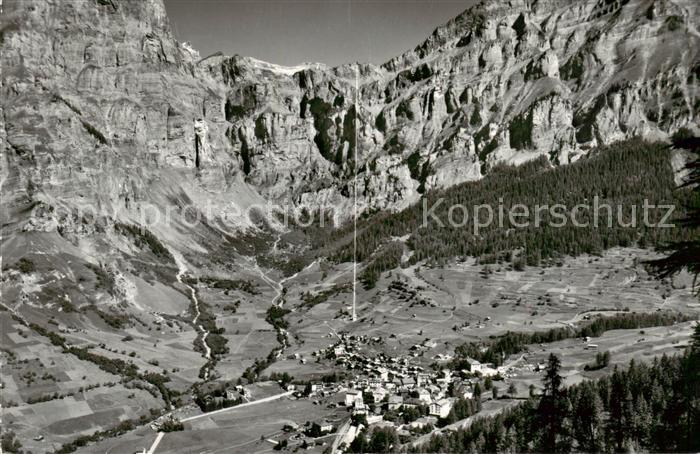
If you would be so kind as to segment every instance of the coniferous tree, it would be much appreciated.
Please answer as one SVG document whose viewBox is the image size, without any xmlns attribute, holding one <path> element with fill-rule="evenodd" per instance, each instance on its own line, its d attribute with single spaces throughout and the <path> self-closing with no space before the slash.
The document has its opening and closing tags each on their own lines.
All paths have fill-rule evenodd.
<svg viewBox="0 0 700 454">
<path fill-rule="evenodd" d="M 359 433 L 351 443 L 347 451 L 347 452 L 352 453 L 360 453 L 367 452 L 368 448 L 368 443 L 366 435 L 364 430 Z"/>
<path fill-rule="evenodd" d="M 654 359 L 649 363 L 631 361 L 627 368 L 616 367 L 611 375 L 563 389 L 560 372 L 561 365 L 556 357 L 550 357 L 544 379 L 544 392 L 540 398 L 533 397 L 492 417 L 479 418 L 466 428 L 431 436 L 429 444 L 407 449 L 411 452 L 617 452 L 625 451 L 644 452 L 700 452 L 697 435 L 700 431 L 698 412 L 700 375 L 700 327 L 696 327 L 691 345 L 684 354 L 670 357 L 665 355 Z"/>
<path fill-rule="evenodd" d="M 573 420 L 574 434 L 579 450 L 586 452 L 600 452 L 603 448 L 604 444 L 603 435 L 603 419 L 602 412 L 603 404 L 594 386 L 591 382 L 584 382 L 578 396 L 575 409 L 573 415 Z"/>
<path fill-rule="evenodd" d="M 700 451 L 700 345 L 700 323 L 695 326 L 690 348 L 685 359 L 684 370 L 684 400 L 687 406 L 688 416 L 687 415 L 686 430 L 687 450 L 696 452 Z"/>
<path fill-rule="evenodd" d="M 545 371 L 545 376 L 543 380 L 544 388 L 544 395 L 555 396 L 559 395 L 563 379 L 559 373 L 561 368 L 561 363 L 558 357 L 551 353 L 548 358 L 548 362 Z"/>
<path fill-rule="evenodd" d="M 672 242 L 692 242 L 700 227 L 678 229 L 649 227 L 641 221 L 641 207 L 645 199 L 652 205 L 675 205 L 676 209 L 669 222 L 676 223 L 694 207 L 699 207 L 700 194 L 687 188 L 676 191 L 673 170 L 669 163 L 670 153 L 662 143 L 650 144 L 637 139 L 611 145 L 592 152 L 590 158 L 568 165 L 553 168 L 545 157 L 516 167 L 503 165 L 494 167 L 485 179 L 427 193 L 420 202 L 396 213 L 382 212 L 358 220 L 357 259 L 367 265 L 361 276 L 367 287 L 372 287 L 383 272 L 399 266 L 407 247 L 411 252 L 408 263 L 415 264 L 425 260 L 431 264 L 439 264 L 456 257 L 473 256 L 482 264 L 513 260 L 514 250 L 521 265 L 552 264 L 564 256 L 598 253 L 613 246 L 628 247 L 634 245 L 649 247 Z M 553 227 L 559 221 L 545 210 L 537 227 L 532 216 L 528 227 L 522 228 L 511 225 L 506 217 L 503 229 L 497 221 L 473 234 L 470 224 L 459 227 L 448 223 L 448 209 L 456 204 L 470 207 L 489 205 L 495 209 L 502 204 L 506 212 L 516 204 L 524 204 L 532 215 L 537 205 L 564 205 L 570 209 L 583 201 L 591 202 L 597 196 L 601 207 L 606 204 L 613 208 L 608 222 L 607 210 L 601 208 L 597 228 L 595 207 L 579 213 L 579 221 L 589 227 L 578 227 L 567 221 L 564 226 Z M 330 253 L 333 260 L 339 262 L 353 260 L 352 222 L 331 230 L 312 227 L 305 231 L 313 240 L 315 250 Z M 658 223 L 666 212 L 662 209 L 652 210 L 648 221 Z M 423 222 L 428 211 L 442 222 L 435 222 L 428 216 L 428 226 Z M 409 233 L 406 243 L 397 242 L 392 239 Z"/>
<path fill-rule="evenodd" d="M 650 435 L 652 424 L 652 417 L 648 403 L 644 395 L 639 395 L 635 403 L 634 411 L 633 434 L 634 439 L 637 440 L 639 447 L 648 446 L 650 439 Z"/>
<path fill-rule="evenodd" d="M 611 383 L 609 407 L 609 417 L 607 423 L 608 443 L 613 446 L 615 450 L 619 452 L 623 450 L 626 436 L 626 427 L 624 409 L 625 399 L 627 392 L 624 380 L 621 373 L 616 367 L 611 377 Z"/>
<path fill-rule="evenodd" d="M 537 409 L 537 416 L 536 420 L 539 434 L 537 442 L 537 450 L 543 452 L 567 452 L 570 446 L 569 439 L 570 435 L 566 426 L 565 419 L 568 415 L 567 409 L 568 401 L 561 388 L 563 380 L 560 374 L 561 362 L 556 355 L 550 353 L 543 380 L 544 390 Z"/>
<path fill-rule="evenodd" d="M 694 237 L 684 241 L 673 242 L 661 248 L 662 250 L 670 253 L 670 255 L 662 259 L 649 262 L 651 266 L 660 276 L 665 277 L 673 275 L 684 269 L 691 273 L 694 277 L 693 286 L 697 288 L 697 279 L 700 274 L 700 235 L 694 235 Z M 672 138 L 672 144 L 674 148 L 687 150 L 694 155 L 694 159 L 685 166 L 688 174 L 680 188 L 691 188 L 695 195 L 700 195 L 700 138 L 691 136 L 688 130 L 681 130 Z M 692 201 L 685 207 L 687 211 L 686 217 L 679 221 L 680 227 L 695 231 L 700 228 L 700 207 Z M 700 297 L 700 287 L 697 293 Z"/>
</svg>

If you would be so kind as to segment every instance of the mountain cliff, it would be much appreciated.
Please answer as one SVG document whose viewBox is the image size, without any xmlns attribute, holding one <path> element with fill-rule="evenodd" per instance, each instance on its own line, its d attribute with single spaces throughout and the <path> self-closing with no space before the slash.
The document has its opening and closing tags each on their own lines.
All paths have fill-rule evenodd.
<svg viewBox="0 0 700 454">
<path fill-rule="evenodd" d="M 285 203 L 297 209 L 335 208 L 336 219 L 347 219 L 356 186 L 360 209 L 400 209 L 415 201 L 426 191 L 480 178 L 497 162 L 519 163 L 544 155 L 554 164 L 572 163 L 594 146 L 636 136 L 661 140 L 680 127 L 698 125 L 697 89 L 700 66 L 697 1 L 685 0 L 486 1 L 439 27 L 419 46 L 379 66 L 352 64 L 332 68 L 319 64 L 284 67 L 241 56 L 201 56 L 188 45 L 175 41 L 161 0 L 116 2 L 111 0 L 45 2 L 37 0 L 5 4 L 2 38 L 2 170 L 5 214 L 12 217 L 32 203 L 32 216 L 18 216 L 22 230 L 84 231 L 83 220 L 54 214 L 57 206 L 90 206 L 109 219 L 138 222 L 150 207 L 211 206 L 203 215 L 212 225 L 224 220 L 237 231 L 252 227 L 254 222 L 239 213 L 254 204 Z M 171 238 L 186 232 L 186 227 L 162 226 Z"/>
<path fill-rule="evenodd" d="M 697 123 L 698 103 L 696 91 L 700 61 L 694 45 L 699 37 L 696 28 L 697 3 L 689 1 L 664 1 L 498 2 L 490 1 L 470 9 L 438 29 L 421 45 L 381 66 L 349 65 L 336 68 L 308 67 L 285 70 L 240 57 L 207 59 L 200 65 L 227 87 L 226 115 L 234 153 L 239 158 L 247 180 L 268 196 L 279 197 L 293 189 L 296 203 L 312 205 L 324 201 L 342 204 L 344 184 L 355 169 L 354 154 L 357 145 L 358 190 L 363 204 L 376 209 L 403 207 L 428 190 L 480 178 L 494 162 L 519 163 L 545 154 L 556 165 L 573 162 L 593 147 L 635 136 L 660 140 L 680 127 Z"/>
</svg>

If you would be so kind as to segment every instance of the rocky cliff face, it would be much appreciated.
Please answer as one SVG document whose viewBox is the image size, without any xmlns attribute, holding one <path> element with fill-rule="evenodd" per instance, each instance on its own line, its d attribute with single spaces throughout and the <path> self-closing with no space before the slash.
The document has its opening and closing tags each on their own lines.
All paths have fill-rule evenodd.
<svg viewBox="0 0 700 454">
<path fill-rule="evenodd" d="M 662 139 L 681 126 L 698 125 L 700 64 L 697 1 L 685 0 L 486 1 L 440 27 L 421 45 L 381 66 L 352 65 L 330 68 L 319 64 L 285 68 L 245 57 L 215 55 L 202 59 L 195 50 L 174 40 L 161 1 L 78 0 L 55 2 L 35 1 L 6 2 L 2 36 L 3 190 L 11 192 L 3 210 L 16 210 L 30 199 L 48 205 L 89 203 L 131 220 L 143 215 L 145 202 L 166 206 L 202 201 L 213 202 L 217 210 L 210 218 L 266 200 L 291 202 L 294 207 L 334 206 L 339 217 L 348 217 L 353 198 L 355 169 L 360 208 L 397 209 L 417 200 L 422 192 L 480 178 L 495 162 L 521 162 L 545 154 L 555 165 L 573 162 L 594 146 L 634 136 Z M 49 213 L 48 219 L 31 219 L 25 230 L 60 224 Z M 251 225 L 241 217 L 238 227 Z M 79 219 L 70 229 L 81 229 Z"/>
<path fill-rule="evenodd" d="M 183 217 L 170 216 L 177 222 L 166 221 L 163 210 L 197 207 L 211 199 L 221 214 L 230 208 L 230 203 L 249 204 L 258 196 L 249 190 L 232 202 L 232 192 L 244 188 L 226 133 L 229 127 L 224 115 L 225 88 L 208 77 L 199 76 L 197 52 L 173 40 L 163 4 L 159 1 L 120 2 L 107 0 L 46 2 L 42 0 L 5 2 L 2 35 L 2 126 L 0 132 L 3 148 L 1 171 L 5 227 L 27 231 L 55 231 L 74 242 L 93 232 L 111 234 L 115 222 L 138 224 L 150 216 L 160 218 L 149 224 L 163 229 L 162 236 L 187 243 Z"/>
<path fill-rule="evenodd" d="M 313 205 L 323 199 L 342 204 L 344 184 L 352 173 L 355 139 L 358 147 L 359 188 L 362 203 L 372 208 L 397 208 L 413 201 L 426 190 L 480 178 L 494 162 L 518 163 L 545 154 L 555 165 L 573 162 L 594 146 L 636 136 L 660 140 L 681 126 L 697 125 L 699 61 L 696 1 L 590 1 L 575 2 L 539 1 L 484 2 L 437 29 L 423 44 L 379 67 L 349 65 L 341 68 L 273 68 L 246 58 L 216 58 L 203 63 L 229 90 L 228 103 L 244 101 L 233 106 L 242 114 L 226 116 L 236 130 L 232 149 L 241 156 L 248 179 L 267 195 L 277 197 L 294 187 L 297 203 Z M 357 113 L 357 125 L 347 119 Z M 284 165 L 273 157 L 282 153 Z M 359 86 L 359 93 L 354 93 L 353 81 Z"/>
</svg>

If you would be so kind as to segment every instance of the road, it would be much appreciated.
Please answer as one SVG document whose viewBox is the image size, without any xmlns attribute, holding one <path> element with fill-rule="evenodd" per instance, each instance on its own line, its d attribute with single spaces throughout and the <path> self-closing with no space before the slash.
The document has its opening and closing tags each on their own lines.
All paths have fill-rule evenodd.
<svg viewBox="0 0 700 454">
<path fill-rule="evenodd" d="M 183 423 L 215 415 L 240 409 L 246 407 L 272 401 L 291 395 L 294 391 L 289 391 L 287 392 L 281 393 L 254 401 L 241 404 L 234 406 L 212 411 L 189 417 L 179 420 Z M 159 432 L 148 452 L 148 454 L 154 454 L 159 444 L 162 440 L 165 434 L 164 432 Z"/>
<path fill-rule="evenodd" d="M 230 407 L 224 408 L 201 414 L 182 419 L 181 420 L 182 423 L 195 420 L 226 412 L 227 412 L 254 405 L 271 401 L 286 397 L 294 393 L 292 391 L 288 391 L 286 392 L 249 402 Z"/>
<path fill-rule="evenodd" d="M 341 441 L 345 436 L 345 435 L 349 429 L 351 422 L 350 418 L 343 423 L 343 424 L 338 430 L 334 439 L 333 443 L 331 447 L 331 454 L 338 452 L 338 447 Z"/>
<path fill-rule="evenodd" d="M 155 450 L 166 433 L 162 432 L 158 432 L 157 436 L 153 443 L 149 449 L 147 454 L 152 454 L 156 451 Z"/>
</svg>

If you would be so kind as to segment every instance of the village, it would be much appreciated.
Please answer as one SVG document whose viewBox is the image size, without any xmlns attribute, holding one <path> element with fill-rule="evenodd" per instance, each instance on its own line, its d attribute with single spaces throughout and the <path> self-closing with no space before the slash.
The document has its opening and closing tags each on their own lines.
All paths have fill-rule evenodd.
<svg viewBox="0 0 700 454">
<path fill-rule="evenodd" d="M 466 419 L 481 410 L 483 401 L 514 399 L 517 393 L 514 384 L 507 381 L 521 368 L 538 371 L 544 364 L 531 365 L 527 364 L 518 368 L 506 366 L 495 367 L 470 359 L 463 370 L 451 370 L 453 356 L 440 353 L 433 355 L 431 367 L 417 365 L 415 359 L 429 352 L 436 344 L 428 339 L 411 347 L 406 355 L 394 357 L 364 347 L 383 344 L 381 337 L 354 336 L 332 333 L 339 340 L 326 348 L 313 352 L 312 356 L 318 361 L 329 361 L 346 370 L 305 383 L 288 383 L 286 389 L 292 392 L 291 399 L 310 399 L 315 404 L 344 410 L 346 415 L 336 419 L 324 418 L 307 421 L 304 425 L 290 424 L 283 428 L 284 434 L 277 439 L 267 440 L 279 449 L 326 447 L 323 452 L 336 452 L 346 450 L 360 433 L 370 426 L 394 429 L 402 443 L 407 443 L 445 428 L 455 428 Z M 301 362 L 306 362 L 306 358 L 296 358 Z"/>
</svg>

